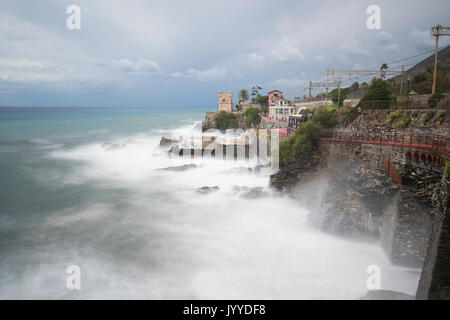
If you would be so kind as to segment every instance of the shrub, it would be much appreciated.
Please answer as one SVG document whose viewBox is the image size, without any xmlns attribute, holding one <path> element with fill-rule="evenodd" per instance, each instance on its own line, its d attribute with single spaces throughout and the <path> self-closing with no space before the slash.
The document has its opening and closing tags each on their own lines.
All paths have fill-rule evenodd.
<svg viewBox="0 0 450 320">
<path fill-rule="evenodd" d="M 450 175 L 450 161 L 448 160 L 446 160 L 445 164 L 445 168 L 444 170 L 447 175 Z"/>
<path fill-rule="evenodd" d="M 280 165 L 283 166 L 290 162 L 294 161 L 298 158 L 305 158 L 310 156 L 318 144 L 318 139 L 321 133 L 321 126 L 317 123 L 310 120 L 301 124 L 298 128 L 295 134 L 291 136 L 286 140 L 282 140 L 279 145 L 279 153 Z"/>
<path fill-rule="evenodd" d="M 398 110 L 391 112 L 389 116 L 388 117 L 387 121 L 388 123 L 392 123 L 396 121 L 402 117 L 403 116 L 403 112 L 399 110 Z"/>
<path fill-rule="evenodd" d="M 246 124 L 249 127 L 254 127 L 260 124 L 261 120 L 260 111 L 258 108 L 249 108 L 245 111 L 244 115 Z"/>
<path fill-rule="evenodd" d="M 418 111 L 414 111 L 412 114 L 412 117 L 416 117 L 420 114 L 419 113 Z"/>
<path fill-rule="evenodd" d="M 297 136 L 298 135 L 304 135 L 314 146 L 318 144 L 318 139 L 322 131 L 322 127 L 317 123 L 310 120 L 300 124 L 296 131 Z"/>
<path fill-rule="evenodd" d="M 373 78 L 369 87 L 369 89 L 360 102 L 359 105 L 362 106 L 368 105 L 368 106 L 376 108 L 385 108 L 389 106 L 395 100 L 395 96 L 393 93 L 391 84 L 387 81 L 383 79 L 379 78 Z"/>
<path fill-rule="evenodd" d="M 224 111 L 220 111 L 215 117 L 216 126 L 217 128 L 222 130 L 234 128 L 238 128 L 238 122 L 235 115 L 233 113 Z"/>
<path fill-rule="evenodd" d="M 342 121 L 347 124 L 352 122 L 356 117 L 358 114 L 358 108 L 356 107 L 349 107 L 343 106 L 345 107 L 340 108 L 340 111 L 342 116 L 341 121 Z"/>
<path fill-rule="evenodd" d="M 407 115 L 399 122 L 397 126 L 400 128 L 407 128 L 409 125 L 411 121 L 411 118 L 409 114 L 405 114 Z"/>
<path fill-rule="evenodd" d="M 340 92 L 337 90 L 331 93 L 332 101 L 336 106 L 341 107 L 343 104 L 346 97 L 345 91 L 341 89 Z"/>
<path fill-rule="evenodd" d="M 280 166 L 284 166 L 289 163 L 292 159 L 292 151 L 291 144 L 289 141 L 290 139 L 288 140 L 284 140 L 280 141 L 279 146 L 279 156 Z M 293 138 L 292 140 L 295 140 L 295 135 L 294 135 L 289 138 Z"/>
<path fill-rule="evenodd" d="M 442 124 L 445 120 L 445 112 L 439 112 L 437 115 L 438 120 L 439 124 Z"/>
<path fill-rule="evenodd" d="M 304 135 L 299 134 L 301 135 L 295 135 L 296 137 L 294 142 L 292 146 L 292 155 L 296 158 L 302 156 L 306 156 L 310 154 L 313 148 L 312 142 Z"/>
<path fill-rule="evenodd" d="M 423 121 L 424 124 L 426 124 L 435 116 L 435 112 L 427 112 L 429 113 L 425 114 Z"/>
<path fill-rule="evenodd" d="M 338 115 L 336 107 L 332 106 L 328 106 L 328 107 L 321 106 L 316 109 L 316 113 L 313 117 L 313 121 L 317 122 L 322 126 L 326 128 L 332 127 L 336 125 L 338 122 Z"/>
<path fill-rule="evenodd" d="M 441 99 L 445 98 L 445 95 L 441 93 L 434 93 L 433 96 L 432 94 L 428 100 L 428 106 L 431 108 L 435 108 Z"/>
</svg>

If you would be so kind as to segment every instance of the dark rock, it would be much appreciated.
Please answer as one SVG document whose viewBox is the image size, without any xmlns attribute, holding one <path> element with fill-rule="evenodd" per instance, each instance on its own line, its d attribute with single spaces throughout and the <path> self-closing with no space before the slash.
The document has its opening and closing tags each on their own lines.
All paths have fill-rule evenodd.
<svg viewBox="0 0 450 320">
<path fill-rule="evenodd" d="M 205 186 L 198 188 L 196 191 L 201 194 L 208 194 L 212 192 L 218 191 L 220 188 L 217 186 L 210 187 L 208 186 Z"/>
<path fill-rule="evenodd" d="M 243 186 L 241 187 L 237 186 L 233 186 L 233 191 L 237 192 L 239 196 L 240 197 L 250 199 L 254 199 L 268 196 L 268 192 L 262 187 L 249 187 Z"/>
<path fill-rule="evenodd" d="M 323 159 L 319 157 L 313 157 L 309 158 L 298 159 L 296 162 L 280 168 L 278 172 L 270 176 L 269 185 L 277 190 L 284 190 L 289 191 L 300 181 L 303 174 L 310 174 L 316 171 L 323 163 L 322 161 Z"/>
<path fill-rule="evenodd" d="M 184 171 L 195 168 L 198 166 L 195 164 L 186 164 L 184 165 L 178 166 L 174 166 L 163 168 L 158 169 L 156 170 L 167 171 Z"/>
<path fill-rule="evenodd" d="M 179 142 L 178 140 L 174 140 L 174 139 L 167 138 L 163 136 L 160 141 L 160 146 L 167 146 L 172 145 Z"/>
<path fill-rule="evenodd" d="M 215 117 L 216 113 L 214 112 L 206 112 L 205 119 L 202 123 L 202 131 L 205 131 L 209 129 L 214 129 L 216 128 Z"/>
</svg>

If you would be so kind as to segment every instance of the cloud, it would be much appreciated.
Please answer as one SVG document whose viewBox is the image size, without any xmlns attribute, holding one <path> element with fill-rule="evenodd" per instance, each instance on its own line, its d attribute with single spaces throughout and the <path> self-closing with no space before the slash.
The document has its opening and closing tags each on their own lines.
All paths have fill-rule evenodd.
<svg viewBox="0 0 450 320">
<path fill-rule="evenodd" d="M 214 81 L 225 80 L 227 75 L 227 71 L 226 68 L 225 68 L 214 67 L 209 69 L 203 70 L 199 70 L 192 68 L 189 69 L 183 73 L 181 72 L 174 72 L 169 75 L 175 78 L 188 77 L 196 79 L 200 81 Z"/>
<path fill-rule="evenodd" d="M 2 75 L 2 79 L 8 81 L 35 82 L 41 82 L 60 81 L 64 79 L 64 75 L 70 72 L 72 70 L 65 66 L 50 63 L 38 60 L 22 59 L 0 59 L 0 72 Z"/>
<path fill-rule="evenodd" d="M 320 62 L 325 61 L 327 58 L 323 55 L 319 54 L 321 55 L 319 55 L 315 57 L 314 58 L 315 61 Z"/>
<path fill-rule="evenodd" d="M 349 55 L 354 57 L 368 54 L 370 52 L 360 47 L 362 46 L 361 45 L 361 41 L 353 39 L 347 39 L 340 45 L 339 49 L 345 53 Z"/>
<path fill-rule="evenodd" d="M 96 1 L 79 0 L 82 11 L 82 30 L 69 31 L 65 24 L 67 4 L 62 1 L 46 1 L 27 10 L 16 0 L 1 0 L 0 5 L 0 54 L 1 104 L 19 101 L 21 105 L 45 104 L 53 98 L 83 86 L 85 94 L 65 104 L 95 105 L 116 104 L 147 104 L 151 95 L 153 104 L 166 104 L 207 105 L 213 100 L 207 92 L 223 90 L 223 80 L 227 79 L 232 90 L 254 83 L 266 84 L 274 80 L 276 85 L 289 87 L 301 84 L 301 71 L 307 72 L 307 78 L 316 79 L 323 76 L 325 68 L 346 68 L 358 64 L 365 68 L 372 63 L 378 68 L 382 62 L 395 60 L 415 54 L 412 44 L 421 52 L 434 49 L 434 39 L 429 34 L 429 27 L 447 17 L 446 2 L 442 0 L 426 15 L 420 15 L 430 6 L 418 1 L 384 1 L 383 9 L 385 13 L 382 31 L 367 31 L 365 27 L 365 6 L 356 5 L 356 0 L 347 5 L 331 0 L 312 3 L 305 1 L 288 1 L 281 6 L 275 2 L 267 1 L 256 7 L 252 1 L 245 2 L 234 0 L 230 2 L 199 1 L 189 2 L 175 0 L 177 5 L 161 1 L 136 0 L 131 4 L 119 1 L 100 0 Z M 402 27 L 396 26 L 403 16 L 405 5 L 415 18 L 401 21 Z M 98 95 L 100 86 L 115 94 Z M 439 46 L 444 47 L 450 37 L 441 37 Z M 171 81 L 161 81 L 166 77 L 176 80 L 179 86 L 173 87 Z M 147 90 L 150 83 L 155 90 Z M 8 94 L 2 94 L 7 86 Z M 237 24 L 240 28 L 229 28 Z M 165 71 L 170 66 L 170 74 Z"/>
<path fill-rule="evenodd" d="M 160 73 L 161 69 L 158 63 L 154 61 L 146 59 L 140 59 L 135 62 L 133 62 L 128 59 L 121 59 L 119 60 L 113 60 L 110 65 L 117 68 L 122 71 L 136 73 Z"/>
<path fill-rule="evenodd" d="M 280 62 L 289 64 L 294 63 L 304 58 L 304 54 L 300 51 L 299 46 L 299 42 L 293 39 L 287 37 L 283 37 L 276 47 L 271 51 L 270 55 L 275 59 Z"/>
<path fill-rule="evenodd" d="M 414 27 L 410 32 L 409 37 L 413 47 L 417 50 L 419 51 L 423 51 L 430 50 L 434 48 L 434 37 L 431 36 L 429 30 L 422 31 L 416 27 Z"/>
<path fill-rule="evenodd" d="M 391 51 L 398 52 L 400 51 L 398 45 L 395 41 L 395 39 L 393 35 L 385 31 L 381 31 L 377 33 L 378 43 L 379 44 L 384 47 L 383 49 Z"/>
<path fill-rule="evenodd" d="M 281 78 L 277 79 L 270 83 L 268 84 L 271 86 L 279 87 L 284 88 L 294 88 L 303 87 L 307 85 L 308 84 L 308 80 L 300 79 L 296 77 L 294 78 Z"/>
<path fill-rule="evenodd" d="M 253 53 L 248 54 L 248 59 L 250 64 L 258 66 L 261 65 L 264 61 L 264 57 L 261 55 L 255 52 L 251 52 Z"/>
<path fill-rule="evenodd" d="M 180 78 L 184 77 L 184 74 L 181 72 L 175 72 L 171 73 L 168 75 L 174 78 Z"/>
</svg>

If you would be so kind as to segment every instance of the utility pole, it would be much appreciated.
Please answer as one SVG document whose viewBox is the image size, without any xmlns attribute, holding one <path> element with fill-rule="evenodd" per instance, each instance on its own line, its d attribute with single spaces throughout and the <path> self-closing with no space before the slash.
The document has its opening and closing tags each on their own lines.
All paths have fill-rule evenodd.
<svg viewBox="0 0 450 320">
<path fill-rule="evenodd" d="M 325 101 L 329 100 L 328 99 L 328 80 L 329 70 L 327 67 L 326 74 L 326 92 Z"/>
<path fill-rule="evenodd" d="M 435 57 L 434 68 L 433 79 L 432 94 L 434 94 L 436 89 L 437 68 L 438 50 L 439 35 L 440 36 L 450 36 L 450 27 L 448 26 L 442 26 L 438 24 L 437 26 L 431 28 L 431 34 L 436 38 L 435 45 Z"/>
<path fill-rule="evenodd" d="M 404 65 L 402 65 L 402 68 L 401 73 L 402 71 L 400 86 L 400 94 L 402 97 L 403 92 L 403 88 L 404 74 L 405 76 L 404 71 Z"/>
<path fill-rule="evenodd" d="M 309 84 L 310 84 L 309 87 L 309 99 L 311 99 L 311 95 L 312 85 L 312 81 L 310 81 Z"/>
<path fill-rule="evenodd" d="M 340 96 L 341 86 L 341 82 L 339 79 L 338 84 L 338 106 L 336 107 L 340 108 Z"/>
</svg>

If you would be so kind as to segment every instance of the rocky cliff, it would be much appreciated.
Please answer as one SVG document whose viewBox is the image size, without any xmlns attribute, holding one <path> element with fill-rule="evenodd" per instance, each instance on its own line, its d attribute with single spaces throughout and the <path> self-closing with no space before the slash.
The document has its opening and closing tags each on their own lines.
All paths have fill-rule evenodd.
<svg viewBox="0 0 450 320">
<path fill-rule="evenodd" d="M 277 173 L 271 176 L 270 183 L 273 188 L 289 191 L 295 196 L 295 189 L 310 181 L 313 176 L 321 175 L 323 182 L 322 195 L 316 199 L 320 202 L 312 212 L 311 222 L 326 231 L 349 237 L 370 237 L 381 242 L 392 262 L 410 267 L 422 267 L 431 230 L 433 204 L 432 199 L 440 184 L 442 170 L 431 166 L 411 163 L 405 158 L 403 150 L 381 146 L 321 142 L 319 153 L 308 161 L 304 160 L 283 168 Z M 394 180 L 392 171 L 400 177 L 401 185 Z"/>
</svg>

